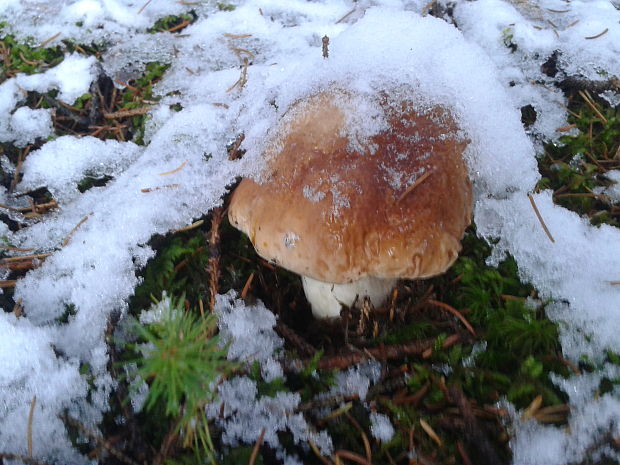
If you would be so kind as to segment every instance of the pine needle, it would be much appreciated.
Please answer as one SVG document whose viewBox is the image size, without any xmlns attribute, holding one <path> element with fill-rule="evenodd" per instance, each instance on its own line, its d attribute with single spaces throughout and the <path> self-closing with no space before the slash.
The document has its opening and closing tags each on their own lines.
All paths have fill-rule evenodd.
<svg viewBox="0 0 620 465">
<path fill-rule="evenodd" d="M 261 445 L 262 445 L 266 429 L 264 428 L 263 427 L 254 445 L 250 458 L 248 462 L 248 465 L 254 465 Z"/>
<path fill-rule="evenodd" d="M 529 200 L 540 223 L 547 236 L 553 244 L 555 241 L 549 230 L 546 225 L 538 209 L 532 196 L 528 193 L 527 195 Z"/>
<path fill-rule="evenodd" d="M 396 204 L 403 200 L 406 196 L 410 194 L 413 190 L 428 178 L 432 173 L 431 171 L 428 171 L 414 181 L 400 196 L 394 203 Z"/>
<path fill-rule="evenodd" d="M 475 337 L 477 336 L 475 331 L 471 325 L 459 311 L 447 304 L 431 299 L 430 298 L 427 302 L 431 304 L 441 308 L 447 311 L 452 314 L 459 319 L 470 333 Z"/>
<path fill-rule="evenodd" d="M 420 419 L 419 422 L 421 426 L 431 439 L 435 442 L 436 442 L 439 447 L 443 447 L 443 444 L 440 438 L 430 425 L 423 419 Z"/>
<path fill-rule="evenodd" d="M 34 411 L 36 404 L 36 396 L 33 396 L 31 403 L 28 417 L 27 436 L 27 441 L 28 453 L 29 457 L 33 457 L 33 451 L 32 428 Z"/>
</svg>

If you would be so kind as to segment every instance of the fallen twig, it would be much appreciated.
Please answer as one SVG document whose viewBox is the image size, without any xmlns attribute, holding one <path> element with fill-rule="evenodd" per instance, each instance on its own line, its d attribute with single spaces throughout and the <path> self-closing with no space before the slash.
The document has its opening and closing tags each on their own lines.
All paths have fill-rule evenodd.
<svg viewBox="0 0 620 465">
<path fill-rule="evenodd" d="M 223 217 L 224 209 L 221 207 L 217 207 L 212 212 L 211 228 L 208 241 L 209 245 L 209 256 L 207 268 L 210 277 L 209 281 L 210 301 L 210 311 L 212 314 L 215 310 L 216 298 L 218 291 L 220 255 L 219 238 L 220 240 L 219 229 Z"/>
<path fill-rule="evenodd" d="M 317 368 L 324 370 L 343 369 L 355 364 L 374 358 L 386 360 L 391 359 L 398 359 L 408 355 L 422 355 L 427 349 L 431 349 L 435 342 L 435 338 L 418 341 L 414 341 L 404 344 L 387 346 L 383 346 L 376 348 L 369 348 L 362 352 L 356 352 L 325 357 L 319 360 Z"/>
</svg>

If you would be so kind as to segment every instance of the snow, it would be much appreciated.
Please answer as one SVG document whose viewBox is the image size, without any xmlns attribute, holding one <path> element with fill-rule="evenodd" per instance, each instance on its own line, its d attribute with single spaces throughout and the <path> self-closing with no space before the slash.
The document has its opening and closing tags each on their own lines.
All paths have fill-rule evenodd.
<svg viewBox="0 0 620 465">
<path fill-rule="evenodd" d="M 383 442 L 389 442 L 393 437 L 395 432 L 393 427 L 390 421 L 388 416 L 375 412 L 371 412 L 370 417 L 371 426 L 370 427 L 371 433 L 373 437 Z"/>
<path fill-rule="evenodd" d="M 24 189 L 35 189 L 39 187 L 46 187 L 58 202 L 68 202 L 79 196 L 78 183 L 86 177 L 100 178 L 104 175 L 114 177 L 118 175 L 134 161 L 141 151 L 140 147 L 131 142 L 122 143 L 114 140 L 103 140 L 93 137 L 62 136 L 46 144 L 40 149 L 29 154 L 24 163 L 24 176 L 20 185 Z M 20 107 L 17 112 L 25 107 Z"/>
<path fill-rule="evenodd" d="M 283 347 L 283 341 L 275 332 L 273 328 L 276 324 L 276 316 L 263 306 L 260 302 L 252 306 L 246 306 L 242 300 L 236 298 L 236 292 L 231 290 L 228 294 L 218 296 L 216 303 L 216 312 L 218 316 L 218 324 L 223 345 L 228 345 L 228 359 L 243 362 L 248 364 L 257 360 L 260 364 L 263 377 L 267 382 L 283 377 L 282 367 L 276 361 L 278 351 Z"/>
<path fill-rule="evenodd" d="M 274 397 L 266 396 L 258 396 L 258 390 L 255 382 L 247 377 L 241 376 L 223 382 L 217 387 L 218 396 L 207 408 L 207 417 L 214 420 L 223 430 L 222 440 L 224 444 L 236 445 L 240 443 L 254 444 L 264 430 L 264 442 L 273 448 L 282 452 L 277 433 L 281 431 L 288 431 L 292 434 L 295 443 L 312 440 L 323 454 L 329 455 L 334 451 L 331 439 L 325 431 L 314 432 L 306 422 L 301 413 L 294 412 L 301 400 L 299 393 L 278 392 Z"/>
<path fill-rule="evenodd" d="M 59 65 L 33 76 L 18 75 L 0 84 L 0 141 L 23 146 L 38 138 L 50 138 L 50 112 L 24 107 L 24 92 L 58 90 L 58 99 L 70 105 L 88 90 L 102 69 L 119 82 L 131 79 L 150 61 L 165 61 L 172 65 L 155 90 L 163 99 L 151 111 L 144 145 L 65 136 L 48 142 L 27 157 L 17 193 L 46 185 L 61 207 L 37 221 L 21 218 L 22 228 L 14 233 L 2 228 L 10 245 L 54 253 L 17 283 L 15 297 L 22 300 L 25 315 L 0 314 L 0 451 L 26 454 L 24 427 L 33 397 L 37 397 L 33 427 L 34 457 L 50 463 L 89 463 L 72 445 L 58 414 L 67 411 L 94 429 L 107 409 L 107 398 L 112 387 L 104 332 L 111 312 L 124 311 L 138 281 L 136 274 L 154 254 L 147 244 L 151 237 L 186 225 L 221 203 L 221 197 L 238 175 L 257 175 L 268 131 L 295 101 L 329 87 L 354 93 L 357 105 L 372 107 L 373 96 L 382 89 L 412 100 L 421 106 L 447 105 L 471 142 L 465 155 L 476 192 L 475 222 L 480 235 L 496 243 L 490 262 L 495 264 L 508 252 L 516 258 L 522 278 L 556 301 L 550 314 L 560 324 L 563 355 L 574 362 L 584 354 L 612 375 L 603 358 L 606 350 L 620 351 L 619 287 L 609 282 L 619 280 L 620 232 L 611 226 L 592 227 L 581 217 L 553 204 L 550 191 L 531 195 L 556 241 L 552 243 L 544 233 L 527 197 L 540 177 L 534 155 L 544 139 L 560 136 L 556 129 L 566 125 L 565 99 L 553 84 L 569 76 L 603 79 L 620 75 L 620 12 L 610 1 L 456 1 L 453 9 L 457 28 L 443 20 L 419 14 L 426 1 L 377 0 L 372 2 L 240 0 L 234 12 L 220 12 L 211 1 L 192 5 L 199 19 L 179 35 L 144 33 L 160 17 L 190 10 L 179 2 L 117 0 L 41 1 L 0 0 L 0 21 L 8 21 L 7 30 L 36 45 L 61 32 L 49 45 L 58 45 L 61 39 L 114 44 L 102 57 L 102 62 L 69 53 Z M 593 389 L 597 374 L 584 374 L 556 382 L 571 398 L 570 430 L 515 421 L 512 445 L 515 465 L 527 465 L 544 456 L 547 464 L 579 461 L 587 453 L 605 453 L 620 461 L 619 453 L 598 448 L 597 441 L 607 433 L 618 435 L 618 389 L 597 398 Z M 267 443 L 277 447 L 275 430 L 289 430 L 299 442 L 312 437 L 324 452 L 332 450 L 328 437 L 308 430 L 304 419 L 292 413 L 300 401 L 296 394 L 280 393 L 274 398 L 259 397 L 253 380 L 235 377 L 223 383 L 218 392 L 226 413 L 221 419 L 210 409 L 229 443 L 255 441 L 264 426 Z M 279 377 L 277 352 L 282 342 L 272 333 L 275 320 L 262 304 L 247 308 L 231 294 L 218 298 L 222 332 L 253 346 L 232 346 L 236 359 L 260 361 L 266 379 Z M 341 374 L 337 385 L 364 398 L 373 376 L 356 368 Z M 80 194 L 76 187 L 84 176 L 111 176 L 109 183 Z M 229 162 L 225 145 L 243 132 L 244 159 Z M 355 135 L 380 129 L 381 117 L 354 121 Z M 537 112 L 536 122 L 525 131 L 520 120 L 520 107 L 531 104 Z M 540 68 L 556 50 L 561 71 L 556 77 L 545 74 Z M 21 207 L 27 200 L 5 193 L 3 203 Z M 234 87 L 248 58 L 247 84 Z M 322 36 L 330 36 L 329 59 L 322 57 Z M 251 342 L 246 336 L 257 333 L 251 323 L 257 324 L 262 338 Z M 92 388 L 79 370 L 88 365 Z M 179 113 L 169 110 L 177 102 L 184 108 Z M 72 309 L 66 324 L 57 320 Z M 3 170 L 15 169 L 3 158 Z M 505 41 L 517 46 L 512 53 Z"/>
</svg>

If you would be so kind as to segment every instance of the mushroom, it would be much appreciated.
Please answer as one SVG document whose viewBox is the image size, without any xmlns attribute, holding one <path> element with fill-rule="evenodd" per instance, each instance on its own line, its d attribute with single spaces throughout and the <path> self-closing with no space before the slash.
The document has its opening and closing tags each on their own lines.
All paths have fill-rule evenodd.
<svg viewBox="0 0 620 465">
<path fill-rule="evenodd" d="M 444 272 L 455 260 L 461 248 L 460 242 L 471 220 L 472 204 L 471 185 L 462 155 L 468 143 L 446 107 L 417 103 L 400 89 L 396 98 L 385 92 L 371 96 L 340 90 L 324 91 L 294 103 L 271 133 L 265 151 L 265 166 L 257 180 L 244 178 L 234 192 L 229 209 L 230 223 L 248 235 L 258 254 L 269 261 L 301 275 L 306 296 L 316 317 L 339 317 L 342 305 L 350 306 L 367 296 L 375 307 L 382 305 L 400 278 L 416 279 L 430 277 Z"/>
</svg>

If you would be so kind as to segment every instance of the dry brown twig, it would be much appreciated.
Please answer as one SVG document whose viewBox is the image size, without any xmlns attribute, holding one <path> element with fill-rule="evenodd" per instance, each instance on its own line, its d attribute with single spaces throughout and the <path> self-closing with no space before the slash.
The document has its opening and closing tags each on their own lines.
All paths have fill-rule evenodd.
<svg viewBox="0 0 620 465">
<path fill-rule="evenodd" d="M 220 254 L 219 239 L 220 241 L 219 229 L 224 213 L 224 207 L 217 207 L 212 212 L 211 229 L 209 233 L 208 244 L 209 242 L 209 256 L 207 268 L 210 277 L 209 281 L 210 301 L 210 311 L 212 314 L 215 310 L 216 298 L 218 291 L 219 270 L 220 260 Z"/>
<path fill-rule="evenodd" d="M 367 349 L 363 352 L 357 352 L 346 354 L 342 354 L 325 357 L 319 360 L 317 368 L 322 370 L 343 369 L 355 364 L 374 358 L 383 360 L 398 359 L 408 355 L 423 355 L 428 349 L 432 350 L 435 340 L 434 338 L 408 342 L 410 343 L 393 345 Z"/>
</svg>

